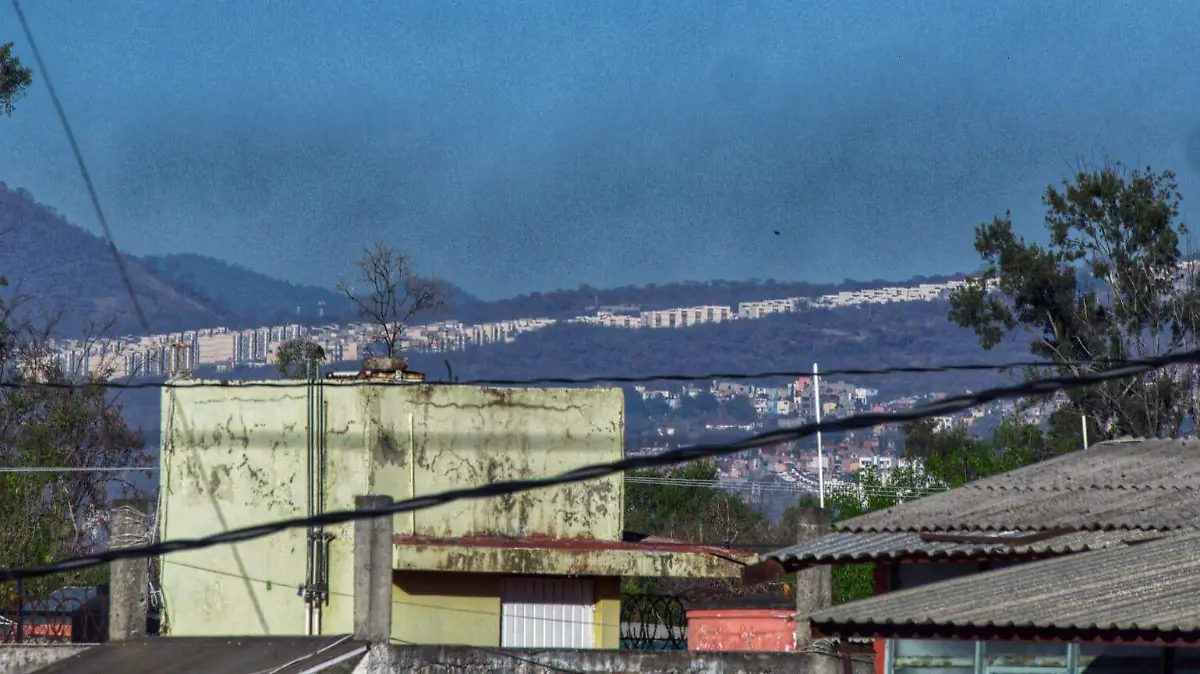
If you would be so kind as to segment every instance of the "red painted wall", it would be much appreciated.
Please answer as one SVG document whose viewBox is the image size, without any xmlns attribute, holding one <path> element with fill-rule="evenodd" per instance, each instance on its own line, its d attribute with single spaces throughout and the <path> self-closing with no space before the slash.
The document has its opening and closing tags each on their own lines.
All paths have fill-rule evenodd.
<svg viewBox="0 0 1200 674">
<path fill-rule="evenodd" d="M 688 631 L 688 649 L 694 651 L 750 651 L 789 652 L 795 649 L 795 609 L 729 608 L 725 609 L 695 609 L 687 611 Z"/>
</svg>

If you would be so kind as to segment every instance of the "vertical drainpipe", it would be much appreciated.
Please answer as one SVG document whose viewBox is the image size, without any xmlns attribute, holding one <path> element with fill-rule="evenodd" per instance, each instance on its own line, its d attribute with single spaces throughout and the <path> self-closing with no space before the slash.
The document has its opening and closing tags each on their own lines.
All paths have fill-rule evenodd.
<svg viewBox="0 0 1200 674">
<path fill-rule="evenodd" d="M 416 498 L 415 489 L 415 426 L 414 415 L 410 411 L 408 420 L 409 422 L 409 436 L 410 442 L 408 464 L 410 475 L 409 485 L 410 487 L 410 498 Z M 411 534 L 415 537 L 417 533 L 416 524 L 416 510 L 410 511 Z"/>
<path fill-rule="evenodd" d="M 317 515 L 326 512 L 326 433 L 327 401 L 325 400 L 323 383 L 318 378 L 316 385 L 317 398 L 316 421 L 317 430 L 315 441 L 317 452 L 316 465 L 317 469 L 316 492 L 315 498 Z M 323 609 L 328 601 L 329 591 L 329 541 L 323 526 L 318 526 L 316 532 L 317 543 L 320 563 L 316 571 L 316 578 L 319 594 L 316 598 L 316 634 L 322 634 Z"/>
</svg>

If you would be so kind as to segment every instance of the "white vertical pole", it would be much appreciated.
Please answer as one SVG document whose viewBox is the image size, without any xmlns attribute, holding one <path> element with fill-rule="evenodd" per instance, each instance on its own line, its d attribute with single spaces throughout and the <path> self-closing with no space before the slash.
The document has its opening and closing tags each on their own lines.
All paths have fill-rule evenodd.
<svg viewBox="0 0 1200 674">
<path fill-rule="evenodd" d="M 1082 430 L 1083 448 L 1087 449 L 1089 445 L 1088 440 L 1088 435 L 1087 422 L 1086 415 L 1081 415 L 1082 425 Z"/>
<path fill-rule="evenodd" d="M 818 487 L 819 485 L 819 507 L 824 508 L 825 504 L 823 458 L 822 435 L 819 429 L 816 435 L 817 439 Z M 814 362 L 813 369 L 813 379 L 814 397 L 815 417 L 817 425 L 821 423 L 821 409 L 819 387 L 819 380 L 818 365 Z"/>
</svg>

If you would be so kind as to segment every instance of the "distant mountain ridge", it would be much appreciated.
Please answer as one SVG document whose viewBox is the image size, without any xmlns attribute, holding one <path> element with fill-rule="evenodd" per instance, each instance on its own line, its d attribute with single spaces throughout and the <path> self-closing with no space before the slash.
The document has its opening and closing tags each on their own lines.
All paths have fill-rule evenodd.
<svg viewBox="0 0 1200 674">
<path fill-rule="evenodd" d="M 5 298 L 11 300 L 14 294 L 28 295 L 33 299 L 24 307 L 33 317 L 58 316 L 57 333 L 76 336 L 116 319 L 113 331 L 120 333 L 140 333 L 130 301 L 107 243 L 103 239 L 69 223 L 51 207 L 37 203 L 28 191 L 21 189 L 11 189 L 0 182 L 0 273 L 11 283 Z M 218 311 L 183 292 L 157 275 L 136 257 L 126 256 L 126 270 L 152 327 L 156 325 L 190 327 L 218 324 L 227 318 Z"/>
<path fill-rule="evenodd" d="M 141 334 L 131 305 L 105 240 L 69 223 L 50 206 L 38 203 L 28 191 L 0 184 L 0 273 L 36 299 L 31 307 L 40 313 L 63 312 L 58 332 L 64 336 L 77 336 L 93 325 L 117 318 L 112 334 Z M 328 323 L 349 320 L 352 314 L 348 301 L 333 289 L 289 283 L 219 259 L 193 254 L 124 256 L 129 276 L 155 334 L 218 326 L 244 328 L 283 323 Z M 845 281 L 839 285 L 767 280 L 689 282 L 600 289 L 584 284 L 574 289 L 532 293 L 496 301 L 481 301 L 459 287 L 448 283 L 449 308 L 429 320 L 455 319 L 467 323 L 482 323 L 525 318 L 571 318 L 605 306 L 634 305 L 646 310 L 708 305 L 736 306 L 739 302 L 790 297 L 812 297 L 840 291 L 961 279 L 962 274 L 916 278 L 906 281 Z"/>
<path fill-rule="evenodd" d="M 106 240 L 68 222 L 51 206 L 39 203 L 29 191 L 0 183 L 0 274 L 11 283 L 6 298 L 16 293 L 30 297 L 25 309 L 35 316 L 58 315 L 56 335 L 75 338 L 115 320 L 108 334 L 140 334 L 145 332 L 139 324 Z M 219 326 L 243 328 L 282 323 L 313 323 L 346 320 L 352 315 L 347 298 L 330 288 L 292 284 L 210 257 L 192 254 L 145 256 L 122 255 L 126 270 L 153 334 Z M 478 300 L 453 284 L 447 284 L 449 298 L 456 304 L 468 305 Z"/>
</svg>

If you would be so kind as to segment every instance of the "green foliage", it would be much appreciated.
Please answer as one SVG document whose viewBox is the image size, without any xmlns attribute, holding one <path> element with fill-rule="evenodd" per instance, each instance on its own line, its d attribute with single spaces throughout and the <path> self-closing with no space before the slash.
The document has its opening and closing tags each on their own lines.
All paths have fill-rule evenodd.
<svg viewBox="0 0 1200 674">
<path fill-rule="evenodd" d="M 0 113 L 10 117 L 15 109 L 15 103 L 25 94 L 27 89 L 32 83 L 32 70 L 22 65 L 19 59 L 12 55 L 13 43 L 0 45 Z"/>
<path fill-rule="evenodd" d="M 760 543 L 768 531 L 768 523 L 763 514 L 744 501 L 741 496 L 709 487 L 630 483 L 626 485 L 626 529 L 637 532 L 706 543 Z M 718 473 L 716 465 L 708 460 L 692 463 L 660 474 L 649 471 L 634 471 L 631 475 L 707 481 L 717 480 Z"/>
<path fill-rule="evenodd" d="M 44 330 L 37 330 L 19 319 L 22 296 L 0 298 L 0 380 L 15 384 L 42 382 L 86 384 L 72 389 L 40 387 L 5 388 L 0 394 L 0 466 L 83 468 L 134 465 L 144 447 L 141 437 L 123 422 L 120 405 L 109 399 L 102 385 L 106 372 L 78 378 L 62 371 L 50 357 Z M 87 552 L 96 542 L 83 527 L 87 519 L 107 510 L 111 474 L 80 472 L 0 473 L 0 555 L 0 567 L 42 565 L 56 558 Z M 26 593 L 44 593 L 65 582 L 62 577 L 33 580 L 25 587 Z M 106 570 L 74 574 L 69 582 L 86 585 L 103 580 Z M 13 586 L 0 587 L 0 602 L 12 598 Z"/>
<path fill-rule="evenodd" d="M 698 543 L 722 545 L 759 544 L 772 538 L 774 534 L 766 517 L 739 495 L 704 486 L 627 483 L 625 488 L 626 500 L 625 528 L 629 531 Z M 656 477 L 708 481 L 717 480 L 718 471 L 714 463 L 703 460 L 661 473 L 650 471 L 634 471 L 631 476 Z M 674 582 L 648 578 L 627 579 L 623 584 L 627 592 L 669 593 L 674 594 L 686 593 L 691 588 L 687 582 Z"/>
<path fill-rule="evenodd" d="M 975 246 L 987 266 L 979 277 L 952 293 L 949 319 L 973 330 L 984 349 L 995 348 L 1016 331 L 1027 335 L 1029 352 L 1047 360 L 1048 367 L 1026 376 L 1051 373 L 1071 374 L 1105 367 L 1106 361 L 1144 358 L 1195 346 L 1200 302 L 1195 275 L 1179 264 L 1186 258 L 1180 247 L 1190 232 L 1178 219 L 1181 199 L 1173 172 L 1129 171 L 1118 164 L 1081 170 L 1060 188 L 1048 187 L 1044 197 L 1049 242 L 1045 246 L 1018 238 L 1008 214 L 976 229 Z M 1080 436 L 1080 414 L 1097 426 L 1094 438 L 1178 436 L 1184 416 L 1193 415 L 1191 368 L 1177 376 L 1152 376 L 1116 381 L 1071 392 L 1050 423 L 1057 442 Z M 1098 283 L 1080 284 L 1080 271 L 1088 273 Z M 989 284 L 995 284 L 997 292 L 989 292 Z"/>
<path fill-rule="evenodd" d="M 1051 439 L 1036 425 L 1006 419 L 996 427 L 987 439 L 970 435 L 965 424 L 960 423 L 947 428 L 939 428 L 936 420 L 924 420 L 903 425 L 904 443 L 902 456 L 920 461 L 926 477 L 940 487 L 954 488 L 975 480 L 1015 469 L 1076 448 Z"/>
<path fill-rule="evenodd" d="M 326 354 L 320 345 L 310 340 L 302 339 L 295 339 L 282 343 L 276 352 L 276 366 L 281 376 L 287 379 L 309 379 L 315 377 L 317 373 L 316 368 L 326 360 Z"/>
</svg>

